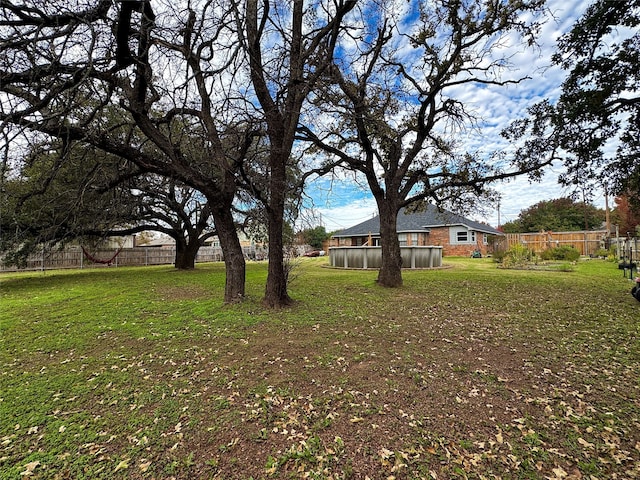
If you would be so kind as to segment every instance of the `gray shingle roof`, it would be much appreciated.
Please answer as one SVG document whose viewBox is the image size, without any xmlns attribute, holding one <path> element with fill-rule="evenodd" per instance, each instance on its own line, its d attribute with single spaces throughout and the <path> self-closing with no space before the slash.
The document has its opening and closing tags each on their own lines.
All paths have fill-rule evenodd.
<svg viewBox="0 0 640 480">
<path fill-rule="evenodd" d="M 432 228 L 457 225 L 464 226 L 471 230 L 489 234 L 502 235 L 502 233 L 490 226 L 466 218 L 451 212 L 445 210 L 441 210 L 435 206 L 430 204 L 422 211 L 411 213 L 405 213 L 405 209 L 401 209 L 397 218 L 397 230 L 399 233 L 404 232 L 423 232 Z M 378 215 L 361 223 L 335 233 L 333 237 L 344 237 L 368 235 L 370 233 L 374 235 L 379 235 L 380 229 L 380 220 Z"/>
</svg>

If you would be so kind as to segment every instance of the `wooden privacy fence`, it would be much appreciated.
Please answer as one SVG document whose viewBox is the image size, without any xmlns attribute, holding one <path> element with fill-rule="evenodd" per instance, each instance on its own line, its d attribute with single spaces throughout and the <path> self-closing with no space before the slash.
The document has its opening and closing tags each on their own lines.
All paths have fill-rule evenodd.
<svg viewBox="0 0 640 480">
<path fill-rule="evenodd" d="M 516 244 L 520 244 L 525 246 L 536 253 L 540 253 L 551 248 L 563 246 L 572 246 L 578 250 L 581 255 L 591 256 L 599 249 L 607 248 L 608 236 L 608 230 L 599 230 L 595 231 L 547 232 L 506 234 L 500 246 L 505 250 Z"/>
<path fill-rule="evenodd" d="M 72 268 L 86 268 L 103 267 L 107 265 L 90 261 L 83 253 L 80 247 L 72 247 L 61 250 L 45 250 L 30 256 L 25 267 L 19 270 L 42 270 Z M 139 247 L 130 249 L 122 249 L 112 262 L 110 266 L 140 266 L 173 264 L 175 260 L 175 248 L 151 248 Z M 222 250 L 218 247 L 201 247 L 196 258 L 196 263 L 223 261 Z M 117 251 L 116 249 L 91 251 L 91 255 L 96 259 L 105 261 L 112 258 Z M 256 252 L 255 247 L 243 247 L 246 258 L 257 258 L 260 254 Z M 8 267 L 0 262 L 0 270 L 16 270 L 16 267 Z"/>
</svg>

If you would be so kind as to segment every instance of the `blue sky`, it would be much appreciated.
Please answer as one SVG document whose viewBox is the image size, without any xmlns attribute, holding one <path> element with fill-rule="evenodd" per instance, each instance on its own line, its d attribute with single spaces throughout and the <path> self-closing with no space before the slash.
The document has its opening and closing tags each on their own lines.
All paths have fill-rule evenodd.
<svg viewBox="0 0 640 480">
<path fill-rule="evenodd" d="M 458 93 L 458 97 L 473 108 L 485 121 L 481 132 L 470 134 L 460 140 L 471 152 L 480 149 L 487 151 L 506 150 L 510 147 L 498 134 L 512 120 L 525 116 L 527 107 L 545 98 L 556 98 L 565 73 L 549 63 L 559 36 L 568 31 L 574 22 L 591 2 L 586 0 L 550 0 L 547 5 L 554 17 L 545 23 L 538 38 L 539 48 L 535 50 L 516 49 L 511 60 L 518 70 L 514 74 L 531 77 L 531 79 L 508 87 L 492 87 L 488 86 L 473 88 L 466 87 Z M 348 178 L 332 179 L 326 177 L 312 182 L 307 189 L 308 200 L 306 204 L 328 231 L 334 231 L 357 224 L 377 214 L 375 203 L 365 187 L 357 184 Z M 556 166 L 548 169 L 541 183 L 530 184 L 526 178 L 520 178 L 509 183 L 493 185 L 503 195 L 500 204 L 500 223 L 516 219 L 520 211 L 540 201 L 553 199 L 569 195 L 570 191 L 558 185 L 557 179 L 562 167 Z M 498 205 L 485 213 L 462 212 L 467 218 L 486 222 L 493 226 L 498 226 Z M 598 207 L 604 207 L 604 195 L 596 195 L 593 201 Z"/>
</svg>

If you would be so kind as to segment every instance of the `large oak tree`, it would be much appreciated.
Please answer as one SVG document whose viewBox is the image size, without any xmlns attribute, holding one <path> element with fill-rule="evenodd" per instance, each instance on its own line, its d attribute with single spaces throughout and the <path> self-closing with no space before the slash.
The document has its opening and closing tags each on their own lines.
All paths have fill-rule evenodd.
<svg viewBox="0 0 640 480">
<path fill-rule="evenodd" d="M 200 248 L 209 239 L 218 235 L 212 220 L 210 205 L 204 196 L 196 190 L 172 179 L 155 175 L 141 174 L 124 185 L 120 185 L 116 188 L 129 188 L 131 193 L 139 207 L 139 218 L 132 227 L 125 229 L 121 228 L 99 233 L 103 235 L 118 236 L 141 232 L 154 231 L 167 235 L 175 241 L 175 259 L 174 264 L 177 269 L 187 270 L 194 269 L 196 258 Z"/>
<path fill-rule="evenodd" d="M 296 133 L 300 120 L 301 110 L 310 92 L 332 60 L 335 46 L 340 34 L 342 21 L 355 5 L 356 0 L 311 1 L 294 0 L 290 2 L 246 0 L 246 51 L 249 61 L 249 70 L 257 108 L 266 126 L 266 137 L 268 141 L 267 167 L 266 171 L 267 185 L 260 196 L 265 206 L 268 226 L 269 250 L 269 267 L 264 301 L 268 306 L 277 307 L 286 305 L 291 302 L 287 289 L 287 274 L 284 261 L 283 248 L 284 218 L 287 200 L 291 190 L 291 176 L 288 172 L 295 170 L 292 155 Z"/>
<path fill-rule="evenodd" d="M 246 118 L 246 103 L 240 91 L 245 89 L 245 79 L 237 79 L 239 41 L 236 22 L 231 14 L 235 2 L 219 1 L 168 2 L 163 0 L 136 2 L 36 0 L 28 4 L 5 1 L 0 6 L 0 89 L 2 97 L 0 116 L 5 132 L 5 151 L 14 150 L 34 135 L 58 139 L 67 144 L 78 144 L 123 157 L 145 171 L 173 178 L 200 191 L 208 200 L 224 254 L 226 269 L 225 300 L 231 302 L 244 297 L 245 263 L 237 234 L 232 208 L 236 192 L 236 169 L 250 145 L 255 128 Z"/>
<path fill-rule="evenodd" d="M 490 182 L 534 171 L 542 167 L 546 161 L 531 161 L 523 163 L 501 161 L 498 153 L 479 154 L 462 150 L 456 139 L 464 130 L 482 122 L 464 99 L 464 87 L 482 85 L 503 86 L 520 81 L 526 74 L 510 72 L 507 52 L 500 49 L 503 43 L 519 34 L 523 46 L 533 44 L 537 25 L 524 20 L 526 13 L 538 14 L 544 2 L 537 0 L 472 0 L 456 1 L 441 0 L 425 2 L 368 2 L 360 8 L 362 17 L 351 26 L 349 39 L 342 44 L 333 66 L 327 72 L 325 87 L 317 90 L 318 117 L 326 118 L 324 124 L 302 129 L 301 137 L 312 142 L 328 154 L 329 161 L 340 160 L 344 168 L 360 173 L 366 180 L 379 209 L 382 261 L 377 282 L 384 286 L 393 287 L 402 285 L 400 248 L 396 227 L 397 215 L 401 208 L 409 206 L 419 207 L 420 202 L 431 201 L 439 204 L 465 202 L 467 208 L 489 192 L 487 186 Z"/>
</svg>

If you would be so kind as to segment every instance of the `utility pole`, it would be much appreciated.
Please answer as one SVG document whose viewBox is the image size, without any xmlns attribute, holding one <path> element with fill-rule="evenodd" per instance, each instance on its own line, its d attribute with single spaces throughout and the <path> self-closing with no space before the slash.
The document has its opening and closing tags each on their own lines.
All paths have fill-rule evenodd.
<svg viewBox="0 0 640 480">
<path fill-rule="evenodd" d="M 605 224 L 607 232 L 607 237 L 610 237 L 611 229 L 610 214 L 610 210 L 608 198 L 608 190 L 607 186 L 604 187 L 605 199 Z"/>
</svg>

